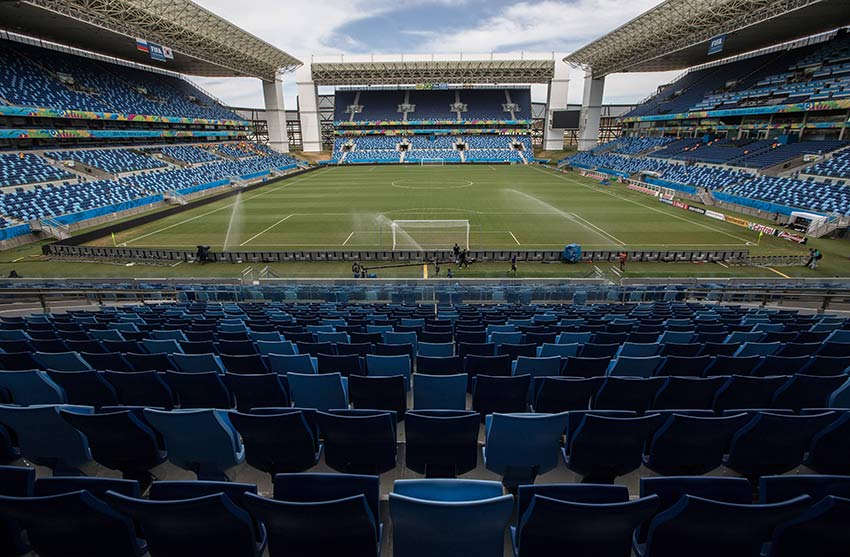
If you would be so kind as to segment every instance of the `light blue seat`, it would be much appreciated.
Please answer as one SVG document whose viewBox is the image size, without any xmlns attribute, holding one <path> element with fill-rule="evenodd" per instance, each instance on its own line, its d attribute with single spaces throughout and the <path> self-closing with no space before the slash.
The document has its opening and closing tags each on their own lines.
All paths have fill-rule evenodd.
<svg viewBox="0 0 850 557">
<path fill-rule="evenodd" d="M 639 377 L 648 378 L 653 376 L 654 372 L 658 369 L 664 358 L 660 356 L 638 357 L 627 357 L 623 356 L 612 360 L 607 371 L 608 376 Z"/>
<path fill-rule="evenodd" d="M 277 341 L 268 341 L 260 340 L 255 342 L 258 352 L 263 355 L 277 354 L 282 355 L 294 355 L 298 354 L 297 346 L 291 342 L 279 340 Z"/>
<path fill-rule="evenodd" d="M 226 471 L 245 460 L 244 449 L 237 433 L 230 421 L 226 411 L 207 409 L 164 411 L 146 408 L 143 413 L 147 420 L 164 438 L 169 461 L 179 467 L 196 473 L 199 480 L 228 480 Z"/>
<path fill-rule="evenodd" d="M 51 379 L 46 372 L 37 370 L 24 370 L 22 371 L 0 371 L 0 389 L 8 392 L 13 403 L 20 406 L 62 404 L 68 402 L 64 390 Z"/>
<path fill-rule="evenodd" d="M 280 342 L 284 340 L 281 334 L 275 331 L 250 331 L 249 336 L 254 343 L 265 342 Z"/>
<path fill-rule="evenodd" d="M 335 332 L 335 327 L 332 325 L 307 325 L 305 329 L 308 332 L 315 334 L 321 332 Z"/>
<path fill-rule="evenodd" d="M 515 325 L 511 324 L 507 324 L 505 325 L 488 325 L 486 328 L 486 334 L 488 337 L 494 333 L 499 332 L 513 332 L 517 330 Z"/>
<path fill-rule="evenodd" d="M 31 340 L 30 336 L 22 329 L 0 329 L 0 340 L 5 341 L 23 340 L 24 341 Z"/>
<path fill-rule="evenodd" d="M 413 375 L 413 395 L 414 399 L 413 408 L 417 410 L 427 409 L 432 410 L 464 410 L 466 405 L 467 374 L 445 375 L 429 375 L 417 373 Z"/>
<path fill-rule="evenodd" d="M 334 343 L 350 343 L 350 338 L 348 334 L 344 332 L 328 331 L 317 331 L 315 334 L 316 338 L 316 342 L 321 343 L 327 342 Z"/>
<path fill-rule="evenodd" d="M 850 343 L 850 330 L 837 329 L 832 331 L 827 338 L 825 342 L 846 343 Z"/>
<path fill-rule="evenodd" d="M 431 557 L 435 556 L 502 557 L 504 553 L 504 534 L 513 509 L 513 495 L 504 495 L 483 499 L 458 501 L 453 498 L 453 492 L 464 493 L 453 483 L 441 489 L 435 487 L 428 490 L 416 490 L 432 499 L 421 499 L 393 493 L 389 495 L 390 514 L 393 524 L 393 553 L 395 557 Z"/>
<path fill-rule="evenodd" d="M 401 479 L 394 482 L 392 493 L 421 500 L 455 502 L 474 501 L 504 496 L 503 486 L 498 482 L 494 481 L 470 479 Z"/>
<path fill-rule="evenodd" d="M 171 339 L 158 340 L 144 339 L 142 342 L 143 347 L 148 354 L 179 354 L 184 352 L 177 340 Z"/>
<path fill-rule="evenodd" d="M 47 353 L 41 352 L 37 352 L 33 354 L 34 359 L 40 363 L 45 370 L 64 371 L 89 371 L 93 369 L 88 362 L 82 359 L 78 353 L 74 352 Z"/>
<path fill-rule="evenodd" d="M 723 342 L 725 344 L 753 342 L 761 342 L 765 335 L 763 332 L 752 332 L 734 331 L 725 338 Z"/>
<path fill-rule="evenodd" d="M 568 413 L 548 414 L 533 414 L 527 413 L 505 414 L 496 413 L 486 416 L 486 435 L 483 455 L 487 469 L 503 476 L 503 482 L 507 485 L 517 485 L 525 483 L 533 483 L 535 477 L 557 467 L 560 455 L 560 440 L 566 429 L 568 421 Z"/>
<path fill-rule="evenodd" d="M 108 324 L 108 328 L 116 331 L 127 332 L 139 332 L 139 330 L 135 323 L 131 322 L 116 322 Z M 100 340 L 113 340 L 111 339 L 107 339 L 101 338 Z"/>
<path fill-rule="evenodd" d="M 519 356 L 516 360 L 512 362 L 512 375 L 530 375 L 534 377 L 555 376 L 559 375 L 561 367 L 561 357 L 557 356 L 534 358 Z"/>
<path fill-rule="evenodd" d="M 398 375 L 402 375 L 405 379 L 405 385 L 407 391 L 410 387 L 411 366 L 410 357 L 406 355 L 392 355 L 388 356 L 368 354 L 366 356 L 366 368 L 368 376 L 380 376 L 384 377 Z"/>
<path fill-rule="evenodd" d="M 212 354 L 173 354 L 172 359 L 178 368 L 178 371 L 185 373 L 198 373 L 215 372 L 221 374 L 225 372 L 224 367 L 218 355 Z"/>
<path fill-rule="evenodd" d="M 557 338 L 557 344 L 577 344 L 582 345 L 590 342 L 592 337 L 592 332 L 561 332 Z"/>
<path fill-rule="evenodd" d="M 418 355 L 428 357 L 450 357 L 454 355 L 454 343 L 449 342 L 447 343 L 434 343 L 420 342 L 418 345 Z"/>
<path fill-rule="evenodd" d="M 392 332 L 394 328 L 390 325 L 382 325 L 366 324 L 366 333 L 378 333 L 383 334 L 387 332 Z"/>
<path fill-rule="evenodd" d="M 35 405 L 26 407 L 0 406 L 0 423 L 10 429 L 15 435 L 22 457 L 41 465 L 50 467 L 56 475 L 80 475 L 80 469 L 93 459 L 86 437 L 74 428 L 60 416 L 59 410 L 83 414 L 94 414 L 94 408 L 87 406 L 63 405 Z"/>
<path fill-rule="evenodd" d="M 304 374 L 318 374 L 318 366 L 317 359 L 307 354 L 284 355 L 276 354 L 269 354 L 268 358 L 270 367 L 273 372 L 283 375 L 291 373 Z"/>
<path fill-rule="evenodd" d="M 782 343 L 778 342 L 765 343 L 757 342 L 744 342 L 733 355 L 736 357 L 759 356 L 767 356 L 777 353 L 782 347 Z"/>
<path fill-rule="evenodd" d="M 624 342 L 621 346 L 617 354 L 618 357 L 648 357 L 657 355 L 662 345 L 655 343 L 642 343 Z"/>
<path fill-rule="evenodd" d="M 287 377 L 289 385 L 290 397 L 295 407 L 304 408 L 313 408 L 324 411 L 335 409 L 345 409 L 349 405 L 347 380 L 338 373 L 331 373 L 318 375 L 312 374 L 289 373 Z"/>
<path fill-rule="evenodd" d="M 556 356 L 563 358 L 574 356 L 572 357 L 578 356 L 580 345 L 576 343 L 568 344 L 557 344 L 545 343 L 537 348 L 537 356 L 541 358 Z"/>
</svg>

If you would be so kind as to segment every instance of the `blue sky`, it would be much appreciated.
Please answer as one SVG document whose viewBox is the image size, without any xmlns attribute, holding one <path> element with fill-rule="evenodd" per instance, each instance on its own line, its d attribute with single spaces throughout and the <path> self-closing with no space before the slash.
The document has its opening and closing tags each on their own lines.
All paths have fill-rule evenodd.
<svg viewBox="0 0 850 557">
<path fill-rule="evenodd" d="M 305 62 L 312 56 L 343 53 L 356 54 L 533 52 L 569 53 L 658 4 L 661 0 L 589 0 L 521 2 L 502 0 L 419 0 L 412 2 L 376 0 L 312 0 L 308 2 L 285 0 L 195 0 L 201 5 Z M 669 82 L 678 72 L 626 74 L 609 76 L 606 82 L 605 103 L 637 102 L 648 96 L 661 84 Z M 261 86 L 257 79 L 197 79 L 200 85 L 227 103 L 240 106 L 258 107 L 263 105 Z M 583 74 L 577 70 L 571 70 L 570 101 L 580 103 Z M 294 75 L 285 77 L 287 107 L 295 107 Z M 533 91 L 534 100 L 545 101 L 545 88 L 535 87 Z"/>
</svg>

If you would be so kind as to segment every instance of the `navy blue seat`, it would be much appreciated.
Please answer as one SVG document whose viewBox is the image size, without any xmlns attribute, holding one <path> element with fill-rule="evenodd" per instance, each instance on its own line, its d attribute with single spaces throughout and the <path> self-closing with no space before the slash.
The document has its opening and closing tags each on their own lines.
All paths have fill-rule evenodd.
<svg viewBox="0 0 850 557">
<path fill-rule="evenodd" d="M 16 497 L 32 497 L 34 493 L 34 487 L 36 472 L 35 468 L 16 466 L 0 466 L 0 495 Z M 7 518 L 0 515 L 0 555 L 11 556 L 21 555 L 30 551 L 30 546 L 19 524 L 13 519 Z"/>
<path fill-rule="evenodd" d="M 98 371 L 47 371 L 49 377 L 65 391 L 68 403 L 72 404 L 98 407 L 114 405 L 118 403 L 117 393 L 113 386 L 106 381 Z"/>
<path fill-rule="evenodd" d="M 235 398 L 236 408 L 241 412 L 247 412 L 256 407 L 286 407 L 290 405 L 289 397 L 280 375 L 270 373 L 254 375 L 226 373 L 223 381 Z"/>
<path fill-rule="evenodd" d="M 240 434 L 245 445 L 246 459 L 250 465 L 273 476 L 278 473 L 303 472 L 317 464 L 321 452 L 317 450 L 318 442 L 314 428 L 310 426 L 303 411 L 282 409 L 280 414 L 255 415 L 231 412 L 230 417 L 231 422 Z"/>
<path fill-rule="evenodd" d="M 85 406 L 59 405 L 39 405 L 26 407 L 0 406 L 0 422 L 13 436 L 22 456 L 31 462 L 51 468 L 55 475 L 78 475 L 83 467 L 91 461 L 92 456 L 86 437 L 60 417 L 59 409 L 86 414 L 93 414 L 94 408 Z"/>
<path fill-rule="evenodd" d="M 177 370 L 178 366 L 172 361 L 168 354 L 153 354 L 137 353 L 127 352 L 125 357 L 132 367 L 134 371 L 162 371 Z"/>
<path fill-rule="evenodd" d="M 370 377 L 358 375 L 353 375 L 348 378 L 350 400 L 354 408 L 363 409 L 388 410 L 395 412 L 398 419 L 403 421 L 407 406 L 407 394 L 405 388 L 405 379 L 404 375 Z"/>
<path fill-rule="evenodd" d="M 666 512 L 655 517 L 649 528 L 645 550 L 638 553 L 642 557 L 680 557 L 684 552 L 691 557 L 759 557 L 762 544 L 769 541 L 776 526 L 804 512 L 811 504 L 811 499 L 806 496 L 770 505 L 755 505 L 720 502 L 684 494 L 680 501 Z"/>
<path fill-rule="evenodd" d="M 834 411 L 818 414 L 801 416 L 760 413 L 734 435 L 731 441 L 729 453 L 724 464 L 748 478 L 785 473 L 800 465 L 814 435 L 839 417 Z"/>
<path fill-rule="evenodd" d="M 370 342 L 354 342 L 350 343 L 336 343 L 337 355 L 354 355 L 363 356 L 374 353 L 374 345 Z"/>
<path fill-rule="evenodd" d="M 711 497 L 717 501 L 739 504 L 751 504 L 753 497 L 753 488 L 749 481 L 744 478 L 736 477 L 706 476 L 672 476 L 668 477 L 640 477 L 640 497 L 655 495 L 659 497 L 659 506 L 656 515 L 665 512 L 678 503 L 685 494 L 706 498 Z M 646 521 L 635 533 L 635 542 L 640 543 L 646 542 L 646 536 L 650 521 Z"/>
<path fill-rule="evenodd" d="M 572 356 L 567 357 L 561 372 L 564 376 L 587 378 L 605 376 L 611 360 L 611 357 L 577 357 Z"/>
<path fill-rule="evenodd" d="M 695 377 L 700 377 L 704 376 L 706 371 L 713 361 L 713 357 L 708 355 L 696 356 L 667 355 L 655 375 L 662 376 Z"/>
<path fill-rule="evenodd" d="M 352 410 L 338 410 L 317 413 L 317 421 L 320 433 L 325 442 L 324 447 L 325 463 L 333 469 L 343 473 L 366 474 L 381 474 L 394 468 L 396 464 L 397 437 L 396 430 L 396 417 L 394 412 L 386 411 Z"/>
<path fill-rule="evenodd" d="M 580 354 L 581 357 L 586 358 L 613 358 L 618 352 L 620 345 L 619 343 L 610 343 L 606 344 L 596 343 L 588 343 L 583 345 Z"/>
<path fill-rule="evenodd" d="M 27 532 L 30 544 L 38 555 L 46 557 L 140 557 L 146 553 L 146 546 L 138 541 L 133 522 L 86 491 L 78 491 L 64 494 L 41 497 L 22 497 L 0 496 L 0 515 L 16 520 Z"/>
<path fill-rule="evenodd" d="M 815 434 L 808 449 L 808 454 L 804 462 L 808 467 L 822 474 L 850 474 L 850 413 L 844 413 L 841 417 Z"/>
<path fill-rule="evenodd" d="M 493 343 L 480 342 L 482 343 L 471 343 L 460 340 L 460 334 L 458 334 L 457 347 L 457 355 L 464 359 L 468 356 L 496 356 L 496 345 Z"/>
<path fill-rule="evenodd" d="M 87 352 L 80 354 L 94 369 L 104 371 L 131 372 L 136 371 L 123 354 L 118 352 L 95 353 Z"/>
<path fill-rule="evenodd" d="M 165 461 L 165 453 L 158 444 L 155 433 L 130 411 L 102 413 L 98 414 L 81 414 L 59 410 L 61 417 L 86 436 L 95 460 L 107 467 L 121 471 L 125 478 L 138 480 L 144 484 L 151 481 L 149 470 Z"/>
<path fill-rule="evenodd" d="M 673 414 L 654 435 L 649 445 L 648 456 L 644 458 L 644 464 L 650 469 L 660 474 L 669 476 L 684 475 L 698 475 L 707 473 L 721 465 L 724 453 L 734 433 L 749 421 L 747 414 L 719 417 L 699 417 Z"/>
<path fill-rule="evenodd" d="M 806 355 L 792 356 L 766 355 L 760 365 L 753 370 L 751 375 L 761 377 L 783 375 L 793 375 L 803 369 L 809 362 L 810 356 Z"/>
<path fill-rule="evenodd" d="M 452 477 L 469 472 L 476 468 L 478 460 L 478 434 L 480 425 L 479 416 L 476 412 L 460 410 L 414 410 L 407 413 L 405 428 L 406 438 L 406 467 L 427 477 Z"/>
<path fill-rule="evenodd" d="M 0 389 L 3 393 L 5 398 L 4 402 L 8 402 L 21 406 L 48 404 L 58 404 L 67 402 L 67 396 L 63 389 L 48 376 L 47 372 L 36 370 L 8 370 L 0 372 Z"/>
<path fill-rule="evenodd" d="M 469 376 L 469 392 L 471 392 L 474 379 L 479 375 L 507 377 L 512 375 L 512 360 L 510 356 L 505 355 L 495 356 L 469 355 L 464 357 L 464 372 Z"/>
<path fill-rule="evenodd" d="M 108 371 L 103 373 L 103 378 L 114 388 L 121 404 L 127 406 L 143 406 L 171 410 L 175 403 L 173 392 L 159 372 L 118 372 Z"/>
<path fill-rule="evenodd" d="M 229 409 L 234 407 L 232 397 L 224 383 L 220 374 L 214 372 L 196 373 L 166 372 L 165 377 L 167 383 L 175 395 L 181 408 L 210 408 Z"/>
<path fill-rule="evenodd" d="M 658 390 L 652 404 L 652 409 L 712 409 L 716 391 L 728 381 L 723 377 L 710 377 L 706 378 L 673 376 L 668 378 Z"/>
<path fill-rule="evenodd" d="M 514 535 L 514 549 L 516 557 L 542 557 L 552 555 L 552 550 L 556 547 L 566 555 L 581 557 L 630 557 L 633 530 L 656 512 L 659 502 L 657 496 L 651 496 L 633 501 L 604 503 L 590 503 L 556 499 L 541 495 L 534 495 L 526 511 L 519 516 L 519 523 Z"/>
<path fill-rule="evenodd" d="M 123 514 L 130 517 L 140 525 L 144 533 L 152 557 L 173 557 L 189 555 L 231 555 L 235 557 L 259 557 L 263 550 L 263 541 L 257 538 L 253 523 L 247 512 L 235 505 L 226 494 L 220 493 L 188 499 L 163 501 L 131 498 L 113 492 L 108 494 L 109 503 Z"/>
<path fill-rule="evenodd" d="M 260 354 L 232 355 L 225 354 L 221 354 L 219 357 L 226 372 L 236 374 L 265 374 L 270 372 L 269 368 L 264 359 Z"/>
<path fill-rule="evenodd" d="M 816 555 L 820 557 L 837 557 L 845 555 L 850 544 L 850 532 L 846 527 L 850 518 L 850 499 L 834 497 L 830 495 L 816 503 L 806 512 L 779 525 L 774 532 L 768 557 L 795 557 L 801 555 Z"/>
<path fill-rule="evenodd" d="M 377 522 L 363 494 L 326 501 L 308 502 L 278 501 L 248 494 L 243 502 L 254 517 L 262 521 L 269 533 L 269 555 L 273 557 L 287 557 L 293 555 L 345 555 L 371 557 L 378 555 L 381 536 Z"/>
<path fill-rule="evenodd" d="M 850 365 L 850 357 L 846 356 L 829 356 L 815 355 L 810 357 L 808 365 L 800 372 L 809 375 L 821 375 L 821 376 L 846 374 Z"/>
<path fill-rule="evenodd" d="M 49 496 L 70 493 L 83 490 L 88 492 L 95 497 L 102 500 L 107 491 L 114 491 L 132 497 L 140 497 L 141 489 L 140 483 L 134 480 L 101 477 L 73 476 L 39 477 L 35 482 L 34 495 L 38 497 Z"/>
<path fill-rule="evenodd" d="M 702 349 L 703 345 L 700 343 L 695 342 L 691 343 L 678 343 L 668 342 L 662 345 L 662 350 L 661 354 L 668 357 L 672 356 L 679 357 L 696 357 Z M 705 355 L 710 357 L 710 353 Z"/>
<path fill-rule="evenodd" d="M 717 390 L 713 403 L 714 409 L 718 411 L 736 409 L 759 408 L 770 408 L 774 394 L 788 379 L 784 377 L 754 377 L 734 375 L 727 379 L 726 383 Z"/>
<path fill-rule="evenodd" d="M 775 391 L 771 406 L 777 408 L 789 408 L 796 411 L 806 408 L 820 408 L 827 407 L 830 395 L 837 389 L 843 385 L 848 378 L 844 376 L 814 376 L 802 374 L 797 374 L 788 379 L 789 380 Z"/>
<path fill-rule="evenodd" d="M 591 403 L 591 409 L 614 410 L 628 410 L 642 413 L 650 408 L 657 392 L 668 379 L 664 377 L 642 378 L 620 377 L 606 377 Z"/>
<path fill-rule="evenodd" d="M 377 523 L 380 519 L 379 495 L 380 489 L 380 481 L 378 476 L 347 474 L 313 473 L 292 474 L 276 474 L 273 480 L 273 496 L 275 500 L 282 501 L 308 503 L 339 500 L 355 496 L 363 496 L 372 515 Z"/>
<path fill-rule="evenodd" d="M 7 352 L 0 353 L 0 367 L 5 370 L 28 370 L 39 369 L 41 368 L 41 364 L 33 358 L 32 352 L 27 347 L 27 351 L 17 352 Z"/>
<path fill-rule="evenodd" d="M 705 376 L 751 375 L 754 369 L 758 367 L 763 359 L 761 355 L 739 356 L 721 354 L 716 356 L 713 362 L 705 371 Z"/>
<path fill-rule="evenodd" d="M 460 356 L 434 357 L 418 355 L 416 362 L 416 372 L 431 375 L 452 375 L 464 373 L 463 364 L 463 360 Z"/>
<path fill-rule="evenodd" d="M 352 375 L 365 375 L 365 364 L 363 358 L 356 354 L 349 354 L 341 355 L 325 353 L 318 353 L 316 356 L 318 373 L 339 373 L 345 377 Z"/>
<path fill-rule="evenodd" d="M 601 377 L 583 378 L 561 377 L 544 377 L 537 380 L 538 387 L 535 394 L 533 405 L 535 412 L 554 413 L 575 410 L 585 410 L 589 408 L 590 401 L 599 389 L 605 379 Z"/>
<path fill-rule="evenodd" d="M 808 475 L 789 475 L 763 476 L 760 480 L 759 494 L 761 503 L 774 503 L 797 497 L 801 495 L 809 495 L 813 501 L 819 501 L 825 497 L 831 495 L 844 498 L 850 498 L 850 476 L 838 475 L 822 475 L 818 474 Z"/>
<path fill-rule="evenodd" d="M 477 375 L 474 382 L 472 397 L 472 409 L 480 413 L 482 423 L 486 416 L 495 413 L 509 413 L 526 412 L 528 408 L 529 389 L 531 382 L 531 377 L 526 375 L 507 377 L 500 377 L 485 375 Z"/>
<path fill-rule="evenodd" d="M 653 432 L 658 429 L 662 422 L 662 417 L 656 414 L 639 417 L 607 417 L 587 413 L 572 434 L 568 454 L 564 450 L 564 458 L 570 469 L 583 476 L 583 482 L 600 483 L 612 483 L 617 476 L 622 476 L 640 467 L 644 444 Z"/>
<path fill-rule="evenodd" d="M 541 496 L 556 500 L 580 503 L 605 504 L 610 503 L 623 503 L 629 501 L 629 492 L 627 487 L 622 485 L 564 483 L 566 484 L 544 484 L 522 485 L 517 488 L 517 517 L 522 518 L 535 496 Z"/>
</svg>

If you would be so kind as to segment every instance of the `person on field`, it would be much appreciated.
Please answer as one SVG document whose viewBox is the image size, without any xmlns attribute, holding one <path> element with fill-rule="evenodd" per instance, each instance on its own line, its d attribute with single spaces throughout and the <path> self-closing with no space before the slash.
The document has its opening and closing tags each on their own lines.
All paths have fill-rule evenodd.
<svg viewBox="0 0 850 557">
<path fill-rule="evenodd" d="M 516 276 L 517 270 L 516 260 L 516 256 L 514 253 L 511 258 L 511 272 L 515 274 Z"/>
<path fill-rule="evenodd" d="M 447 275 L 446 275 L 449 279 L 453 278 L 453 274 L 451 268 L 448 268 L 447 271 Z"/>
<path fill-rule="evenodd" d="M 814 271 L 817 267 L 818 261 L 823 258 L 822 257 L 822 253 L 816 248 L 814 248 L 812 256 L 812 260 L 809 266 Z"/>
<path fill-rule="evenodd" d="M 460 248 L 458 244 L 456 243 L 455 243 L 452 249 L 455 262 L 457 263 L 459 256 L 460 252 Z"/>
<path fill-rule="evenodd" d="M 625 269 L 628 257 L 626 251 L 622 251 L 618 254 L 619 268 L 621 272 L 625 272 Z"/>
<path fill-rule="evenodd" d="M 805 265 L 807 267 L 811 267 L 812 264 L 814 260 L 814 252 L 815 252 L 814 248 L 810 248 L 809 251 L 808 255 L 808 259 L 806 260 Z"/>
</svg>

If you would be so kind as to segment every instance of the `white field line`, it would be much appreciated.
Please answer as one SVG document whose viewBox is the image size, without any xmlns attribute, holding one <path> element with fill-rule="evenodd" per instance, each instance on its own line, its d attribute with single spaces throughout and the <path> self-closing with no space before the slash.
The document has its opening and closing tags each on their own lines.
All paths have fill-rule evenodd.
<svg viewBox="0 0 850 557">
<path fill-rule="evenodd" d="M 595 225 L 591 222 L 584 218 L 574 213 L 568 213 L 571 215 L 581 223 L 585 223 L 594 229 L 595 229 L 604 235 L 613 240 L 622 247 L 626 247 L 626 244 L 614 236 L 603 229 Z"/>
<path fill-rule="evenodd" d="M 353 231 L 352 231 L 343 243 L 342 246 L 346 246 L 353 236 L 354 236 L 355 232 Z"/>
<path fill-rule="evenodd" d="M 693 220 L 685 218 L 633 200 L 625 198 L 617 194 L 584 184 L 568 177 L 562 174 L 552 174 L 569 182 L 622 200 L 651 210 L 682 221 L 740 240 L 746 244 L 749 240 Z M 537 171 L 546 174 L 551 174 L 543 169 L 535 167 L 531 167 Z"/>
<path fill-rule="evenodd" d="M 513 239 L 515 241 L 517 245 L 521 245 L 521 244 L 513 233 L 512 231 L 508 231 L 508 232 Z"/>
<path fill-rule="evenodd" d="M 251 237 L 247 240 L 240 244 L 240 247 L 245 245 L 262 235 L 283 222 L 295 215 L 291 214 L 279 220 L 275 223 L 258 233 Z"/>
<path fill-rule="evenodd" d="M 188 223 L 207 216 L 232 207 L 238 203 L 242 203 L 288 187 L 304 181 L 323 172 L 319 171 L 316 173 L 312 173 L 304 178 L 287 183 L 280 186 L 242 199 L 215 209 L 156 230 L 126 241 L 121 244 L 126 245 L 135 242 L 139 240 Z"/>
</svg>

